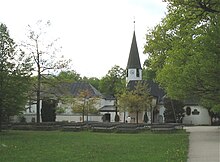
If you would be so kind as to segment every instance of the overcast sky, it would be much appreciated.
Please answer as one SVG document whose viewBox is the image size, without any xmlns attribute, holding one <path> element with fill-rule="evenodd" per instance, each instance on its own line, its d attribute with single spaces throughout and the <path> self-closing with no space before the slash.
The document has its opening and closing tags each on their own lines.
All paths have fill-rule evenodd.
<svg viewBox="0 0 220 162">
<path fill-rule="evenodd" d="M 0 12 L 0 22 L 6 24 L 10 32 L 11 37 L 17 42 L 24 40 L 27 32 L 27 25 L 35 24 L 38 20 L 51 21 L 51 30 L 56 38 L 60 38 L 59 45 L 63 47 L 61 53 L 67 58 L 72 59 L 72 69 L 74 70 L 82 76 L 92 77 L 96 77 L 100 78 L 107 74 L 107 73 L 114 65 L 118 65 L 123 68 L 126 68 L 129 53 L 134 29 L 133 21 L 135 16 L 135 28 L 139 52 L 142 65 L 147 56 L 143 54 L 143 49 L 145 41 L 145 35 L 148 29 L 158 24 L 165 15 L 166 9 L 166 3 L 162 2 L 162 0 L 0 0 L 1 7 Z"/>
</svg>

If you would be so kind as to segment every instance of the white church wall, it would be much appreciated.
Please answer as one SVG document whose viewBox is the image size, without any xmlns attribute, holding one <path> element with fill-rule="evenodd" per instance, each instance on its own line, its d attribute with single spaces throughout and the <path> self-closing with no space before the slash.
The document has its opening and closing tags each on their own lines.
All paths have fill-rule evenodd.
<svg viewBox="0 0 220 162">
<path fill-rule="evenodd" d="M 111 99 L 113 100 L 107 99 L 103 99 L 105 98 L 101 99 L 100 100 L 100 105 L 99 106 L 101 107 L 109 105 L 114 105 L 115 100 Z"/>
<path fill-rule="evenodd" d="M 82 122 L 83 120 L 82 115 L 73 114 L 71 115 L 56 115 L 56 121 L 61 121 L 76 122 Z M 102 120 L 102 115 L 89 115 L 88 117 L 88 121 L 94 121 L 101 122 Z M 87 121 L 87 117 L 85 114 L 84 119 L 85 123 Z"/>
</svg>

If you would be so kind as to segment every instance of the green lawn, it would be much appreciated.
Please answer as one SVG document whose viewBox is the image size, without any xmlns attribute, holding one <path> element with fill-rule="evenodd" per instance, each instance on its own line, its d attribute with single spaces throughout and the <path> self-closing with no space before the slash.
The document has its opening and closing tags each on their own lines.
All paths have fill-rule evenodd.
<svg viewBox="0 0 220 162">
<path fill-rule="evenodd" d="M 69 161 L 74 162 L 130 162 L 178 162 L 187 162 L 188 140 L 188 134 L 182 131 L 180 132 L 167 134 L 163 133 L 158 134 L 149 132 L 137 134 L 98 133 L 88 132 L 71 132 L 49 131 L 42 132 L 34 131 L 11 131 L 0 133 L 0 161 L 5 162 L 61 162 Z"/>
</svg>

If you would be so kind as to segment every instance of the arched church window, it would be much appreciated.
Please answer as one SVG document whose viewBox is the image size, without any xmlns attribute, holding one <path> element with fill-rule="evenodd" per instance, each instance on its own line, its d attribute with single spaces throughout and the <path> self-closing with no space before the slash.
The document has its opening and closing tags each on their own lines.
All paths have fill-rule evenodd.
<svg viewBox="0 0 220 162">
<path fill-rule="evenodd" d="M 187 116 L 191 115 L 191 109 L 192 108 L 188 107 L 186 109 L 186 115 L 189 115 Z"/>
</svg>

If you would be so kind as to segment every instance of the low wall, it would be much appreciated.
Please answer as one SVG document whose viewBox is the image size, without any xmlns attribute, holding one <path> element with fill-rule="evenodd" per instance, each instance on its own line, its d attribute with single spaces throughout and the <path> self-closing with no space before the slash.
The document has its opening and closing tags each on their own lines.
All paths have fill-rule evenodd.
<svg viewBox="0 0 220 162">
<path fill-rule="evenodd" d="M 61 114 L 57 115 L 56 116 L 56 121 L 60 121 L 77 122 L 81 122 L 83 121 L 82 119 L 82 115 L 77 115 L 65 114 L 59 115 Z M 102 122 L 102 115 L 90 115 L 87 117 L 88 116 L 84 116 L 84 122 L 85 120 L 86 122 L 88 118 L 88 121 L 94 121 Z M 28 123 L 32 122 L 36 122 L 36 114 L 23 114 L 23 118 L 24 117 L 26 122 Z M 19 122 L 19 120 L 20 120 L 18 116 L 14 116 L 12 119 L 12 122 Z M 40 122 L 42 122 L 41 119 L 40 117 Z"/>
</svg>

